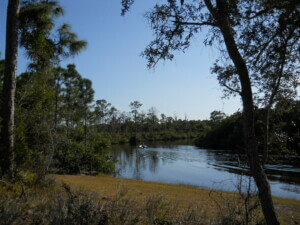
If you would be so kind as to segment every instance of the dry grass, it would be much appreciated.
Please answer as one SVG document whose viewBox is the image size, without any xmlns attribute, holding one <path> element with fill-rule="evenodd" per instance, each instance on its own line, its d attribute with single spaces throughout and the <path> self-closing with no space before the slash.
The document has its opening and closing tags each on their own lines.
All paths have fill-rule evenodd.
<svg viewBox="0 0 300 225">
<path fill-rule="evenodd" d="M 186 206 L 192 204 L 206 205 L 210 207 L 212 206 L 212 201 L 208 196 L 211 190 L 199 189 L 195 188 L 184 185 L 175 185 L 155 182 L 151 182 L 135 180 L 119 178 L 115 178 L 107 175 L 100 175 L 95 177 L 91 176 L 77 175 L 54 175 L 54 177 L 63 182 L 72 185 L 70 186 L 91 190 L 109 198 L 113 196 L 117 191 L 121 187 L 122 187 L 128 190 L 127 195 L 134 197 L 139 195 L 139 199 L 143 201 L 153 195 L 159 195 L 164 196 L 164 198 L 171 202 L 175 202 Z M 229 192 L 228 195 L 232 195 Z"/>
<path fill-rule="evenodd" d="M 71 225 L 75 224 L 88 225 L 114 225 L 125 224 L 132 225 L 136 224 L 145 225 L 249 225 L 263 225 L 261 212 L 259 207 L 251 207 L 257 205 L 257 199 L 255 195 L 248 195 L 226 192 L 203 190 L 184 185 L 175 185 L 116 178 L 104 175 L 94 177 L 88 176 L 54 175 L 38 182 L 33 179 L 29 179 L 30 176 L 25 174 L 25 178 L 14 184 L 4 183 L 0 185 L 0 225 Z M 276 198 L 276 206 L 281 217 L 282 224 L 289 225 L 298 224 L 300 202 L 295 200 Z M 246 204 L 244 196 L 249 200 Z"/>
<path fill-rule="evenodd" d="M 73 188 L 67 184 L 58 185 L 57 183 L 51 187 L 41 187 L 27 186 L 27 195 L 21 195 L 20 184 L 7 183 L 1 186 L 0 197 L 0 225 L 72 225 L 76 224 L 85 225 L 164 225 L 222 225 L 217 221 L 211 221 L 202 210 L 195 208 L 187 208 L 183 211 L 179 210 L 177 206 L 164 200 L 162 196 L 154 195 L 141 202 L 139 196 L 134 196 L 133 193 L 129 194 L 125 186 L 119 186 L 113 196 L 107 197 L 91 191 L 89 189 L 83 190 L 80 188 Z"/>
<path fill-rule="evenodd" d="M 200 189 L 184 185 L 176 185 L 152 182 L 133 180 L 120 178 L 116 178 L 106 175 L 92 176 L 76 175 L 53 175 L 56 179 L 75 187 L 93 191 L 99 193 L 103 199 L 111 199 L 121 186 L 127 190 L 127 195 L 136 198 L 139 203 L 141 204 L 154 195 L 159 195 L 164 197 L 164 199 L 171 203 L 178 205 L 181 207 L 185 208 L 191 205 L 195 207 L 205 209 L 209 215 L 213 215 L 218 211 L 215 203 L 209 196 L 210 190 Z M 284 221 L 284 224 L 289 224 L 293 225 L 300 221 L 300 201 L 297 200 L 274 197 L 275 204 L 281 220 Z M 229 199 L 234 198 L 235 194 L 228 192 L 223 192 L 222 195 Z"/>
</svg>

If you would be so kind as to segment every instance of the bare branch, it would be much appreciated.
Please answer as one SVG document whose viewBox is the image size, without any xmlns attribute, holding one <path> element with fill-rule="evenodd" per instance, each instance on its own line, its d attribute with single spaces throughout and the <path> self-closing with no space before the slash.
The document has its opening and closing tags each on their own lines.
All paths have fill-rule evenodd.
<svg viewBox="0 0 300 225">
<path fill-rule="evenodd" d="M 240 91 L 236 89 L 232 88 L 226 84 L 225 83 L 224 81 L 223 83 L 220 84 L 222 85 L 231 91 L 239 94 L 240 95 L 241 95 L 241 91 Z"/>
<path fill-rule="evenodd" d="M 189 25 L 204 26 L 217 26 L 217 24 L 209 22 L 192 22 L 176 21 L 172 21 L 173 23 L 181 25 Z"/>
</svg>

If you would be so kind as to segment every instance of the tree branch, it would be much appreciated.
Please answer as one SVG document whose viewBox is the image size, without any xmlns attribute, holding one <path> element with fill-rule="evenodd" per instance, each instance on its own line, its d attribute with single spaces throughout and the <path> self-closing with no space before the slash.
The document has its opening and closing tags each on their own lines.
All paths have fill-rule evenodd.
<svg viewBox="0 0 300 225">
<path fill-rule="evenodd" d="M 213 16 L 214 18 L 218 18 L 218 16 L 216 10 L 212 4 L 210 0 L 204 0 L 205 3 L 208 9 Z"/>
<path fill-rule="evenodd" d="M 172 21 L 173 23 L 181 25 L 189 25 L 204 26 L 217 26 L 217 24 L 209 22 L 192 22 L 176 21 Z"/>
<path fill-rule="evenodd" d="M 289 1 L 276 3 L 273 5 L 265 6 L 267 7 L 257 12 L 252 16 L 248 18 L 246 17 L 244 18 L 250 19 L 250 20 L 260 16 L 264 14 L 268 13 L 272 10 L 275 9 L 279 9 L 277 10 L 283 9 L 289 7 L 295 6 L 296 8 L 297 4 L 299 4 L 298 0 L 291 0 Z M 250 13 L 254 13 L 252 10 Z"/>
<path fill-rule="evenodd" d="M 240 95 L 241 95 L 241 91 L 240 91 L 236 89 L 232 88 L 226 84 L 225 83 L 221 83 L 221 85 L 222 85 L 231 91 L 239 94 Z"/>
</svg>

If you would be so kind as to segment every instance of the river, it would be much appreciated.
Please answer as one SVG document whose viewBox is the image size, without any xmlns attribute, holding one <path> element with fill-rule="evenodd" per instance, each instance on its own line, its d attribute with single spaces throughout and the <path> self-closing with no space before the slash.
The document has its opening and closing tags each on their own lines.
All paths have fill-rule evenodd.
<svg viewBox="0 0 300 225">
<path fill-rule="evenodd" d="M 116 176 L 126 178 L 167 183 L 190 185 L 202 188 L 229 191 L 237 191 L 238 185 L 243 178 L 244 183 L 251 180 L 247 175 L 248 171 L 242 160 L 236 155 L 231 154 L 229 151 L 221 150 L 202 149 L 188 143 L 179 143 L 174 142 L 170 143 L 150 143 L 147 148 L 142 149 L 128 145 L 114 145 L 111 153 L 116 163 Z M 283 197 L 296 199 L 300 200 L 300 168 L 295 167 L 286 163 L 278 165 L 266 165 L 266 170 L 270 183 L 273 195 Z M 255 185 L 253 185 L 252 191 L 255 191 Z"/>
</svg>

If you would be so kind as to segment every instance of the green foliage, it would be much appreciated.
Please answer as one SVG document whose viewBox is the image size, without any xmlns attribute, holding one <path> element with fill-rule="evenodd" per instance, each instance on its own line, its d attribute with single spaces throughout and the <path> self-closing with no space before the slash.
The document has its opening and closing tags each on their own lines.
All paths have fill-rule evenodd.
<svg viewBox="0 0 300 225">
<path fill-rule="evenodd" d="M 55 171 L 65 173 L 97 173 L 99 172 L 110 173 L 114 172 L 114 165 L 109 155 L 109 141 L 104 138 L 90 125 L 93 121 L 90 110 L 94 92 L 90 81 L 81 77 L 74 65 L 69 65 L 67 69 L 59 68 L 51 70 L 47 73 L 41 74 L 37 72 L 24 73 L 19 76 L 17 84 L 18 88 L 16 97 L 17 101 L 16 153 L 16 161 L 18 169 L 24 169 L 36 171 L 45 175 L 48 171 Z"/>
<path fill-rule="evenodd" d="M 109 154 L 109 150 L 110 144 L 109 140 L 105 138 L 100 134 L 95 132 L 95 133 L 90 132 L 88 135 L 88 144 L 86 148 L 83 136 L 84 138 L 84 131 L 83 127 L 79 128 L 68 128 L 68 133 L 66 137 L 60 139 L 60 143 L 57 150 L 56 154 L 54 156 L 55 164 L 55 168 L 61 173 L 88 173 L 93 174 L 101 172 L 106 173 L 114 173 L 114 164 Z"/>
<path fill-rule="evenodd" d="M 28 57 L 32 59 L 35 65 L 41 68 L 45 67 L 49 62 L 49 61 L 55 57 L 55 51 L 54 47 L 55 43 L 53 38 L 51 38 L 51 31 L 55 28 L 54 18 L 61 16 L 63 13 L 63 9 L 59 6 L 57 2 L 51 1 L 47 3 L 45 2 L 27 1 L 23 1 L 20 14 L 20 43 L 26 50 Z"/>
<path fill-rule="evenodd" d="M 54 169 L 53 166 L 57 166 L 56 170 L 73 173 L 84 171 L 95 172 L 113 172 L 114 168 L 108 153 L 108 145 L 101 137 L 90 138 L 94 134 L 88 130 L 93 119 L 90 110 L 94 92 L 91 81 L 82 77 L 76 69 L 75 65 L 68 65 L 67 69 L 55 66 L 63 59 L 77 54 L 86 47 L 86 42 L 78 39 L 77 35 L 73 33 L 69 24 L 63 24 L 57 28 L 56 19 L 62 16 L 64 11 L 57 1 L 42 1 L 31 0 L 22 2 L 20 13 L 20 44 L 24 49 L 30 61 L 28 71 L 17 77 L 16 108 L 16 131 L 15 135 L 16 147 L 15 163 L 19 171 L 25 170 L 37 172 L 41 178 Z M 0 91 L 2 87 L 2 82 L 4 61 L 0 61 Z"/>
<path fill-rule="evenodd" d="M 43 156 L 49 155 L 52 149 L 51 146 L 53 141 L 53 137 L 51 123 L 48 122 L 52 115 L 54 93 L 52 89 L 48 84 L 48 78 L 45 74 L 35 73 L 24 73 L 19 76 L 17 80 L 16 107 L 16 161 L 18 167 L 23 167 L 28 168 L 34 165 L 40 168 L 40 164 L 44 161 Z"/>
<path fill-rule="evenodd" d="M 64 24 L 54 31 L 55 27 L 55 19 L 61 17 L 64 11 L 57 1 L 23 1 L 20 13 L 20 45 L 26 49 L 26 53 L 32 61 L 30 67 L 37 70 L 43 70 L 50 65 L 58 62 L 63 58 L 75 55 L 85 48 L 86 48 L 87 42 L 78 39 L 76 34 L 71 31 L 70 25 Z"/>
<path fill-rule="evenodd" d="M 200 133 L 198 137 L 195 142 L 197 146 L 205 147 L 210 148 L 225 149 L 238 150 L 242 150 L 243 144 L 242 127 L 241 120 L 241 116 L 240 112 L 221 120 L 217 120 L 213 119 L 211 122 L 212 124 L 211 129 L 207 129 Z"/>
<path fill-rule="evenodd" d="M 270 154 L 277 155 L 300 155 L 299 140 L 300 125 L 299 110 L 299 101 L 295 100 L 286 101 L 277 104 L 275 108 L 271 112 L 272 115 L 269 126 L 270 131 Z M 211 148 L 228 149 L 237 151 L 243 153 L 242 117 L 241 113 L 236 113 L 226 118 L 218 121 L 213 120 L 209 121 L 211 125 L 210 129 L 207 127 L 201 132 L 200 132 L 195 142 L 197 146 Z M 258 137 L 259 150 L 261 153 L 263 148 L 265 119 L 264 121 L 265 109 L 257 109 L 255 113 L 256 120 L 255 124 L 257 139 Z"/>
<path fill-rule="evenodd" d="M 282 101 L 277 104 L 275 108 L 272 112 L 273 118 L 271 121 L 271 132 L 270 143 L 271 147 L 270 148 L 271 152 L 278 154 L 295 154 L 300 155 L 300 145 L 299 147 L 300 139 L 300 116 L 299 118 L 300 113 L 299 108 L 300 110 L 300 101 L 298 100 L 296 101 L 291 100 L 287 101 Z"/>
</svg>

